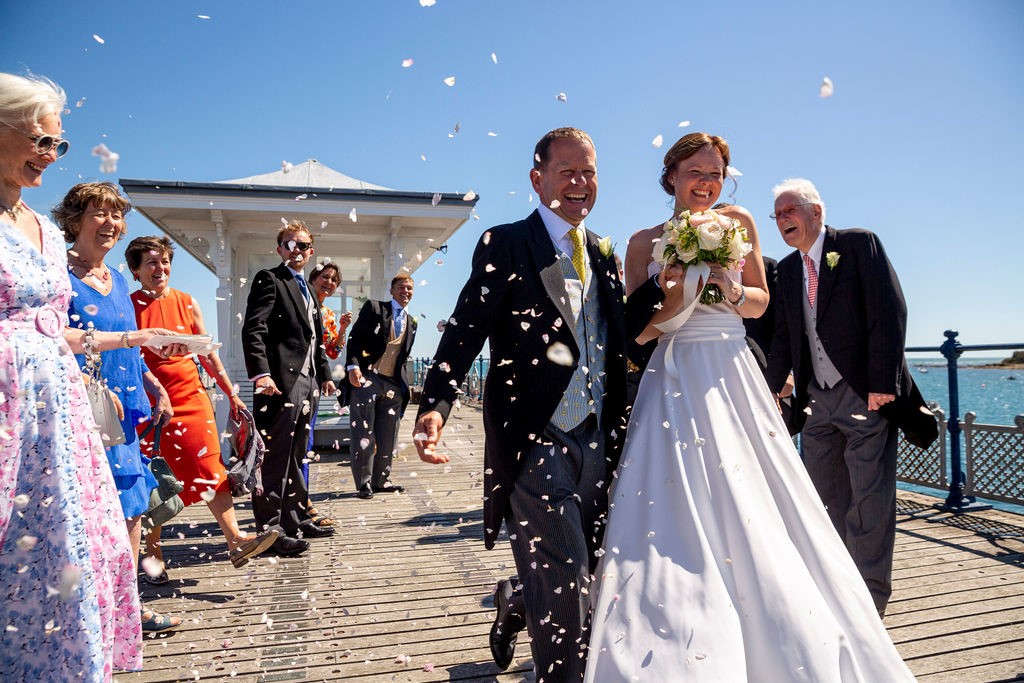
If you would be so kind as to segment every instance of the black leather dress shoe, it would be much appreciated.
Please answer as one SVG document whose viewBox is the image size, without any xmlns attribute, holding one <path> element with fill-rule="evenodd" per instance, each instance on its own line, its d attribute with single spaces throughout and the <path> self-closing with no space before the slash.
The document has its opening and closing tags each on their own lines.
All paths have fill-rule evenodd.
<svg viewBox="0 0 1024 683">
<path fill-rule="evenodd" d="M 500 670 L 505 671 L 513 661 L 518 632 L 526 625 L 522 616 L 511 612 L 510 601 L 514 592 L 510 580 L 500 580 L 497 585 L 494 596 L 494 602 L 496 609 L 496 616 L 491 628 L 489 638 L 489 645 L 493 660 Z"/>
<path fill-rule="evenodd" d="M 372 499 L 374 494 L 372 488 L 368 484 L 361 487 L 357 490 L 357 496 L 362 499 Z"/>
<path fill-rule="evenodd" d="M 328 537 L 334 535 L 335 531 L 334 527 L 321 527 L 311 522 L 304 522 L 298 526 L 298 532 L 302 538 L 313 538 Z"/>
<path fill-rule="evenodd" d="M 372 486 L 372 492 L 377 493 L 401 493 L 405 491 L 405 487 L 386 480 L 386 482 L 380 486 Z"/>
<path fill-rule="evenodd" d="M 270 548 L 268 552 L 274 553 L 283 557 L 290 557 L 295 556 L 309 549 L 310 543 L 304 540 L 281 535 Z"/>
</svg>

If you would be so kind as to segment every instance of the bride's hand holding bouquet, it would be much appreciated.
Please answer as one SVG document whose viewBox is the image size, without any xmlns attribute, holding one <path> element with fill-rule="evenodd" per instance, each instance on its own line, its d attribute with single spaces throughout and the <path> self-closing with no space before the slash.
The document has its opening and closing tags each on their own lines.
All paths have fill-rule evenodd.
<svg viewBox="0 0 1024 683">
<path fill-rule="evenodd" d="M 689 266 L 701 263 L 717 264 L 728 270 L 741 271 L 744 264 L 744 257 L 751 252 L 752 246 L 747 236 L 746 229 L 736 220 L 710 209 L 698 213 L 685 210 L 665 223 L 662 235 L 654 244 L 653 259 L 664 268 L 677 265 Z M 716 304 L 726 300 L 722 291 L 716 284 L 706 284 L 699 298 L 702 304 Z"/>
</svg>

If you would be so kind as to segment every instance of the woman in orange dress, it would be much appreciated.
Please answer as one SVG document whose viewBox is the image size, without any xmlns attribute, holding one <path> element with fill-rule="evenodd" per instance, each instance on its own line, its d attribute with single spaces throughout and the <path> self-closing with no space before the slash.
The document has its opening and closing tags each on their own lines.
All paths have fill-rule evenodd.
<svg viewBox="0 0 1024 683">
<path fill-rule="evenodd" d="M 240 568 L 252 557 L 266 550 L 277 539 L 278 531 L 272 530 L 250 537 L 239 530 L 221 454 L 219 434 L 210 397 L 201 381 L 196 364 L 197 359 L 229 398 L 233 417 L 246 407 L 239 397 L 215 351 L 211 349 L 209 353 L 164 358 L 144 348 L 145 362 L 167 390 L 175 416 L 162 427 L 160 453 L 185 488 L 179 495 L 186 506 L 203 500 L 207 503 L 226 539 L 232 564 Z M 161 321 L 161 327 L 184 334 L 205 335 L 206 331 L 199 305 L 192 296 L 168 287 L 174 246 L 167 237 L 141 237 L 133 240 L 126 249 L 126 262 L 142 289 L 131 295 L 137 321 Z M 146 541 L 147 554 L 163 562 L 160 540 L 161 526 L 149 531 Z M 168 582 L 165 570 L 154 576 L 155 572 L 147 572 L 146 580 L 157 585 Z M 153 449 L 151 440 L 141 443 L 147 454 Z M 148 425 L 144 424 L 138 427 L 140 435 Z"/>
</svg>

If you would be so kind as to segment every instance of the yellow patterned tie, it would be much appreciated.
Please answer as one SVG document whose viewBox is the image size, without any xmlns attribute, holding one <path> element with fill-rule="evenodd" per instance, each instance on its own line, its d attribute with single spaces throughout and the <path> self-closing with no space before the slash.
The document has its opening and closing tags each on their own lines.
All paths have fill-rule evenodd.
<svg viewBox="0 0 1024 683">
<path fill-rule="evenodd" d="M 572 262 L 576 271 L 579 274 L 581 282 L 586 282 L 586 253 L 584 247 L 584 232 L 582 228 L 575 227 L 568 232 L 573 245 Z"/>
</svg>

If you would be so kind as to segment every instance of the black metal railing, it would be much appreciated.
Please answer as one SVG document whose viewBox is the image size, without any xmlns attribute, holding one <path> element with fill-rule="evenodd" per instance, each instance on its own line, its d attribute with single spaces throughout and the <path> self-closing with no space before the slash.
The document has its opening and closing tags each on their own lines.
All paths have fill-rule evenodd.
<svg viewBox="0 0 1024 683">
<path fill-rule="evenodd" d="M 943 333 L 946 339 L 939 347 L 906 347 L 907 353 L 924 352 L 940 352 L 947 362 L 949 403 L 948 407 L 947 428 L 949 439 L 950 466 L 951 472 L 948 494 L 945 502 L 937 507 L 943 510 L 953 512 L 966 512 L 987 509 L 991 506 L 977 502 L 974 496 L 965 494 L 966 473 L 963 466 L 961 454 L 961 425 L 959 409 L 958 358 L 965 352 L 972 351 L 1019 350 L 1024 349 L 1024 343 L 1008 344 L 962 345 L 957 339 L 959 332 L 955 330 L 947 330 Z"/>
</svg>

